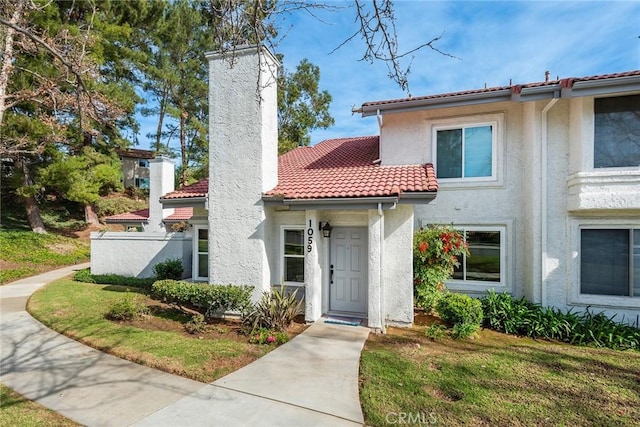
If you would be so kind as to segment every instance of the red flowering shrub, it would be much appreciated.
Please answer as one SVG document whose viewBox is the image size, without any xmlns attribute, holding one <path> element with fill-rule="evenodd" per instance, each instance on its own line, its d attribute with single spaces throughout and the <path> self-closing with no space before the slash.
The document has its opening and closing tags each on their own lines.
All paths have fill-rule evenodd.
<svg viewBox="0 0 640 427">
<path fill-rule="evenodd" d="M 414 235 L 414 266 L 414 290 L 415 304 L 429 312 L 434 308 L 445 287 L 445 282 L 451 278 L 455 267 L 459 266 L 459 259 L 464 255 L 469 256 L 468 246 L 462 234 L 451 226 L 431 225 L 425 228 L 420 228 Z"/>
</svg>

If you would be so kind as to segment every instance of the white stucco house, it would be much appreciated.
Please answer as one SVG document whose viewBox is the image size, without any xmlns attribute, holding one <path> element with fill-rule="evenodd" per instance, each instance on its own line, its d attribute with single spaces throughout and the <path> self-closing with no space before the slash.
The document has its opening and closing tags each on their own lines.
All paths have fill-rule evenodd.
<svg viewBox="0 0 640 427">
<path fill-rule="evenodd" d="M 228 54 L 208 53 L 210 121 L 209 178 L 194 187 L 165 192 L 159 199 L 164 209 L 193 207 L 189 265 L 192 278 L 215 284 L 249 284 L 255 287 L 255 298 L 279 284 L 297 288 L 305 298 L 305 320 L 312 322 L 329 313 L 365 318 L 367 327 L 383 331 L 387 325 L 410 325 L 413 321 L 412 239 L 417 227 L 435 223 L 452 224 L 464 231 L 471 253 L 447 287 L 479 297 L 490 288 L 563 309 L 589 307 L 635 321 L 640 312 L 640 71 L 364 103 L 356 112 L 377 118 L 381 135 L 328 140 L 311 147 L 301 147 L 277 158 L 277 99 L 275 77 L 279 64 L 267 49 L 245 48 Z M 108 264 L 96 260 L 96 269 L 109 269 Z"/>
</svg>

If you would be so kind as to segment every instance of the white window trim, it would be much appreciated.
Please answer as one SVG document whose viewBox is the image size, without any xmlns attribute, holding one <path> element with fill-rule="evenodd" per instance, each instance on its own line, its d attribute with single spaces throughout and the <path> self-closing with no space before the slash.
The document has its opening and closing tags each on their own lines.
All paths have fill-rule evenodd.
<svg viewBox="0 0 640 427">
<path fill-rule="evenodd" d="M 196 276 L 199 271 L 199 254 L 200 256 L 198 241 L 199 231 L 204 229 L 208 231 L 209 228 L 208 225 L 198 225 L 194 224 L 192 237 L 193 241 L 192 271 L 193 281 L 208 281 L 210 277 L 204 277 Z M 209 249 L 208 247 L 207 259 L 209 263 Z M 209 274 L 210 272 L 210 264 L 209 266 Z"/>
<path fill-rule="evenodd" d="M 594 219 L 587 221 L 580 219 L 574 219 L 570 220 L 571 226 L 570 239 L 571 237 L 570 248 L 569 285 L 567 289 L 567 299 L 571 305 L 621 309 L 640 309 L 640 297 L 617 296 L 586 294 L 581 294 L 581 255 L 580 251 L 581 245 L 581 229 L 600 229 L 604 228 L 613 229 L 640 229 L 640 223 L 637 219 L 633 220 L 626 220 L 622 218 L 616 220 L 598 219 Z"/>
<path fill-rule="evenodd" d="M 593 98 L 590 104 L 591 109 L 588 113 L 590 114 L 592 122 L 591 129 L 590 127 L 591 134 L 589 139 L 590 141 L 590 164 L 588 170 L 597 174 L 597 173 L 633 171 L 638 171 L 640 165 L 626 166 L 615 166 L 595 168 L 595 132 L 596 134 L 595 125 L 595 104 L 597 99 L 621 98 L 627 95 L 621 94 L 623 95 L 616 95 L 598 96 Z M 637 95 L 635 94 L 626 94 L 629 95 Z"/>
<path fill-rule="evenodd" d="M 498 293 L 506 292 L 510 293 L 514 292 L 512 278 L 514 277 L 513 270 L 515 263 L 515 255 L 511 253 L 515 245 L 513 241 L 514 220 L 512 219 L 502 218 L 497 221 L 477 222 L 479 221 L 464 221 L 448 222 L 436 221 L 425 219 L 420 219 L 420 226 L 425 227 L 430 224 L 449 225 L 456 229 L 462 229 L 472 231 L 500 231 L 500 260 L 501 264 L 500 275 L 500 282 L 492 282 L 464 280 L 451 280 L 446 283 L 447 288 L 451 290 L 480 295 L 492 290 Z"/>
<path fill-rule="evenodd" d="M 280 228 L 280 241 L 279 254 L 280 276 L 280 282 L 286 286 L 297 287 L 304 287 L 306 282 L 300 282 L 284 281 L 284 274 L 285 270 L 284 261 L 285 256 L 284 252 L 285 242 L 285 230 L 301 230 L 304 234 L 305 226 L 303 225 L 282 225 Z M 305 256 L 303 254 L 301 257 L 304 261 Z M 301 256 L 292 256 L 295 257 L 299 257 Z"/>
<path fill-rule="evenodd" d="M 494 114 L 487 114 L 443 119 L 439 120 L 435 120 L 431 122 L 431 158 L 435 169 L 437 172 L 437 132 L 441 130 L 448 130 L 482 126 L 492 126 L 492 173 L 490 177 L 449 178 L 438 178 L 438 183 L 441 188 L 470 187 L 483 186 L 502 186 L 502 157 L 504 142 L 504 113 L 496 113 Z"/>
</svg>

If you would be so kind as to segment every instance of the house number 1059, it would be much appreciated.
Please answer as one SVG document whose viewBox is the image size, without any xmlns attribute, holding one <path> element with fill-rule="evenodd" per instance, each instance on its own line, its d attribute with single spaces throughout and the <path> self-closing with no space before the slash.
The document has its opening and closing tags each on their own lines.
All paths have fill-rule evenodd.
<svg viewBox="0 0 640 427">
<path fill-rule="evenodd" d="M 307 252 L 312 252 L 313 246 L 313 237 L 314 231 L 312 226 L 312 222 L 313 221 L 309 220 L 309 226 L 307 230 Z"/>
</svg>

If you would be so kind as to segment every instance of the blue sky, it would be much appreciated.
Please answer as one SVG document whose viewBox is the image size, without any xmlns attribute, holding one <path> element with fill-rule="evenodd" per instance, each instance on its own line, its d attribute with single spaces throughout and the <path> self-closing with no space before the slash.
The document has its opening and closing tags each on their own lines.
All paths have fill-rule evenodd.
<svg viewBox="0 0 640 427">
<path fill-rule="evenodd" d="M 414 53 L 409 79 L 411 95 L 418 96 L 504 85 L 543 81 L 545 71 L 549 70 L 552 78 L 578 77 L 640 69 L 640 1 L 605 2 L 589 1 L 510 1 L 504 2 L 482 1 L 401 1 L 395 0 L 396 21 L 400 51 L 409 50 L 442 34 L 441 40 L 435 44 L 437 48 L 460 59 L 448 57 L 426 48 Z M 336 12 L 316 11 L 317 18 L 301 11 L 284 17 L 280 23 L 282 39 L 275 49 L 285 55 L 284 66 L 291 71 L 304 57 L 319 66 L 321 74 L 320 88 L 329 91 L 333 98 L 331 112 L 336 124 L 328 130 L 317 130 L 312 133 L 312 145 L 328 138 L 378 134 L 376 118 L 362 118 L 350 111 L 364 102 L 407 97 L 407 93 L 387 77 L 388 71 L 385 64 L 359 61 L 364 52 L 364 43 L 358 37 L 335 52 L 329 53 L 355 32 L 354 12 L 349 2 L 335 1 L 334 5 L 346 7 Z M 142 123 L 138 148 L 148 148 L 148 140 L 145 136 L 155 125 Z"/>
</svg>

